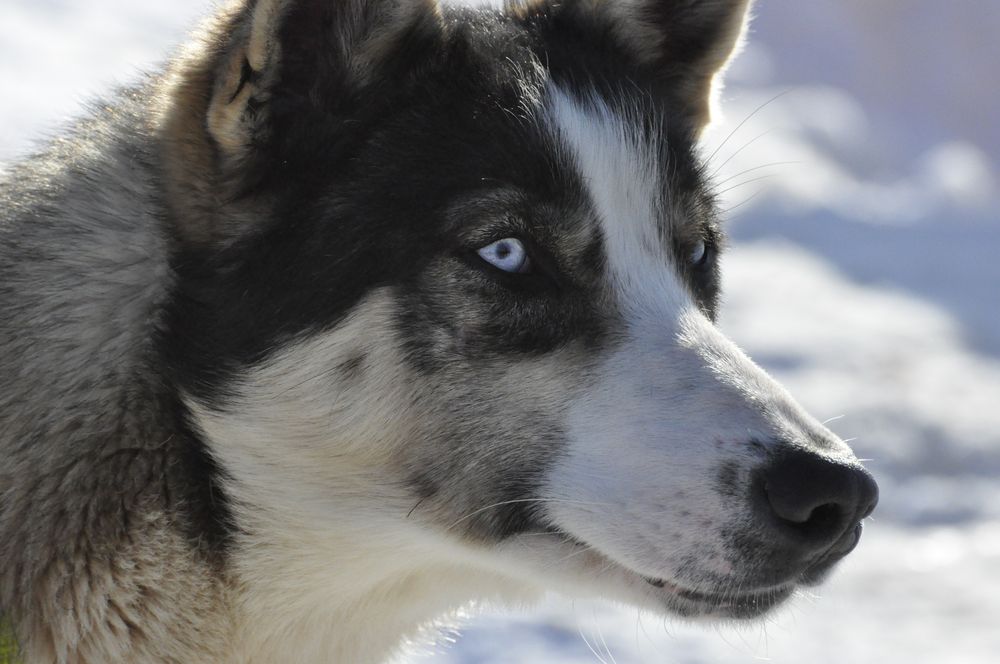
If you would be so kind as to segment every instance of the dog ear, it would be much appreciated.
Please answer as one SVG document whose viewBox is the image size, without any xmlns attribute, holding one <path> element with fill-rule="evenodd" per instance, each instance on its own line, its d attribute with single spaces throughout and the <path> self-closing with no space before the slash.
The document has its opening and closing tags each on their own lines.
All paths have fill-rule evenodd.
<svg viewBox="0 0 1000 664">
<path fill-rule="evenodd" d="M 622 38 L 629 41 L 629 34 L 634 35 L 630 41 L 640 57 L 662 70 L 664 74 L 675 77 L 691 118 L 700 130 L 711 120 L 711 110 L 722 84 L 722 75 L 728 63 L 741 46 L 748 24 L 751 0 L 636 0 L 632 2 L 613 3 L 622 14 L 621 25 L 626 27 Z"/>
<path fill-rule="evenodd" d="M 236 0 L 203 25 L 198 38 L 170 64 L 157 91 L 156 131 L 163 151 L 165 183 L 174 227 L 182 240 L 199 246 L 228 244 L 255 226 L 260 205 L 246 204 L 247 212 L 239 208 L 245 196 L 258 194 L 257 182 L 283 158 L 267 154 L 293 128 L 307 136 L 316 124 L 327 124 L 358 110 L 353 105 L 366 94 L 379 99 L 379 93 L 368 89 L 382 85 L 382 94 L 391 89 L 394 74 L 407 71 L 416 52 L 434 47 L 444 30 L 437 0 Z"/>
<path fill-rule="evenodd" d="M 605 0 L 604 4 L 615 19 L 617 36 L 644 62 L 656 68 L 675 83 L 679 98 L 694 126 L 699 130 L 710 122 L 712 106 L 721 88 L 722 76 L 727 64 L 740 47 L 747 27 L 751 0 Z"/>
<path fill-rule="evenodd" d="M 420 37 L 433 38 L 441 28 L 440 9 L 436 0 L 255 0 L 246 7 L 232 34 L 233 43 L 219 69 L 207 115 L 207 129 L 226 159 L 239 159 L 260 139 L 270 116 L 269 101 L 280 91 L 302 102 L 331 102 L 323 94 L 346 97 L 378 78 L 381 71 L 411 43 Z"/>
<path fill-rule="evenodd" d="M 610 31 L 617 42 L 643 66 L 653 68 L 658 75 L 666 79 L 695 129 L 700 131 L 710 120 L 712 104 L 721 84 L 721 74 L 741 43 L 747 24 L 751 0 L 527 0 L 509 0 L 508 8 L 530 13 L 536 11 L 552 15 L 564 12 L 578 20 L 596 22 L 602 31 Z"/>
</svg>

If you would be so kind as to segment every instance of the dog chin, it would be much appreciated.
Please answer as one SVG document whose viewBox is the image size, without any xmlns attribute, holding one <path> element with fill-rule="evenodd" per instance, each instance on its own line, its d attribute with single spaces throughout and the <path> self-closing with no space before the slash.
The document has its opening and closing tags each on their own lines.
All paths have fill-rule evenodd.
<svg viewBox="0 0 1000 664">
<path fill-rule="evenodd" d="M 750 620 L 763 616 L 792 596 L 798 584 L 798 580 L 766 587 L 755 587 L 738 579 L 711 587 L 689 588 L 673 580 L 646 576 L 569 535 L 556 531 L 515 537 L 503 547 L 529 566 L 531 579 L 537 584 L 569 596 L 612 600 L 634 606 L 643 610 L 678 618 L 694 620 Z"/>
</svg>

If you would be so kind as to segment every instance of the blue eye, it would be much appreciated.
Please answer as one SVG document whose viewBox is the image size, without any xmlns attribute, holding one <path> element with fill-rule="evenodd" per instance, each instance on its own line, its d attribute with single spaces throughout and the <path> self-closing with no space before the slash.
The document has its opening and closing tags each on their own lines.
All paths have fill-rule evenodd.
<svg viewBox="0 0 1000 664">
<path fill-rule="evenodd" d="M 479 257 L 491 265 L 505 272 L 516 274 L 524 274 L 531 271 L 531 263 L 524 245 L 520 240 L 513 238 L 505 238 L 481 248 L 477 251 Z"/>
</svg>

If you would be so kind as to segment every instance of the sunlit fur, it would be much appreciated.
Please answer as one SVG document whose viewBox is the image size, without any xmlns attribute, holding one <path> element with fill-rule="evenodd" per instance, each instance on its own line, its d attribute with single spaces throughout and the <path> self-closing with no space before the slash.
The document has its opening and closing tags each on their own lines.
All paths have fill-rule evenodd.
<svg viewBox="0 0 1000 664">
<path fill-rule="evenodd" d="M 26 662 L 382 662 L 434 634 L 463 607 L 492 602 L 520 605 L 548 590 L 616 600 L 667 616 L 757 618 L 842 558 L 862 509 L 846 518 L 836 543 L 805 553 L 772 534 L 759 477 L 765 464 L 791 449 L 856 471 L 850 451 L 715 328 L 722 233 L 694 144 L 706 121 L 712 82 L 738 44 L 747 0 L 548 1 L 511 4 L 505 11 L 449 9 L 429 0 L 260 0 L 231 3 L 161 74 L 119 93 L 0 183 L 0 569 L 0 618 L 12 623 Z M 476 250 L 508 236 L 522 240 L 535 270 L 513 276 L 480 260 Z M 692 248 L 701 246 L 714 260 L 691 265 Z"/>
</svg>

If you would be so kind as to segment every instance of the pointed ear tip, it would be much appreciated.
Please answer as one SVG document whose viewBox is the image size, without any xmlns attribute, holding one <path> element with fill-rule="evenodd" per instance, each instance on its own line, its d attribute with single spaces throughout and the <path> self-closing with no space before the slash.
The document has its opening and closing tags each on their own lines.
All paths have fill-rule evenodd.
<svg viewBox="0 0 1000 664">
<path fill-rule="evenodd" d="M 738 0 L 736 11 L 726 38 L 729 43 L 729 52 L 723 63 L 723 68 L 728 65 L 728 62 L 742 51 L 745 45 L 753 18 L 753 0 Z"/>
</svg>

